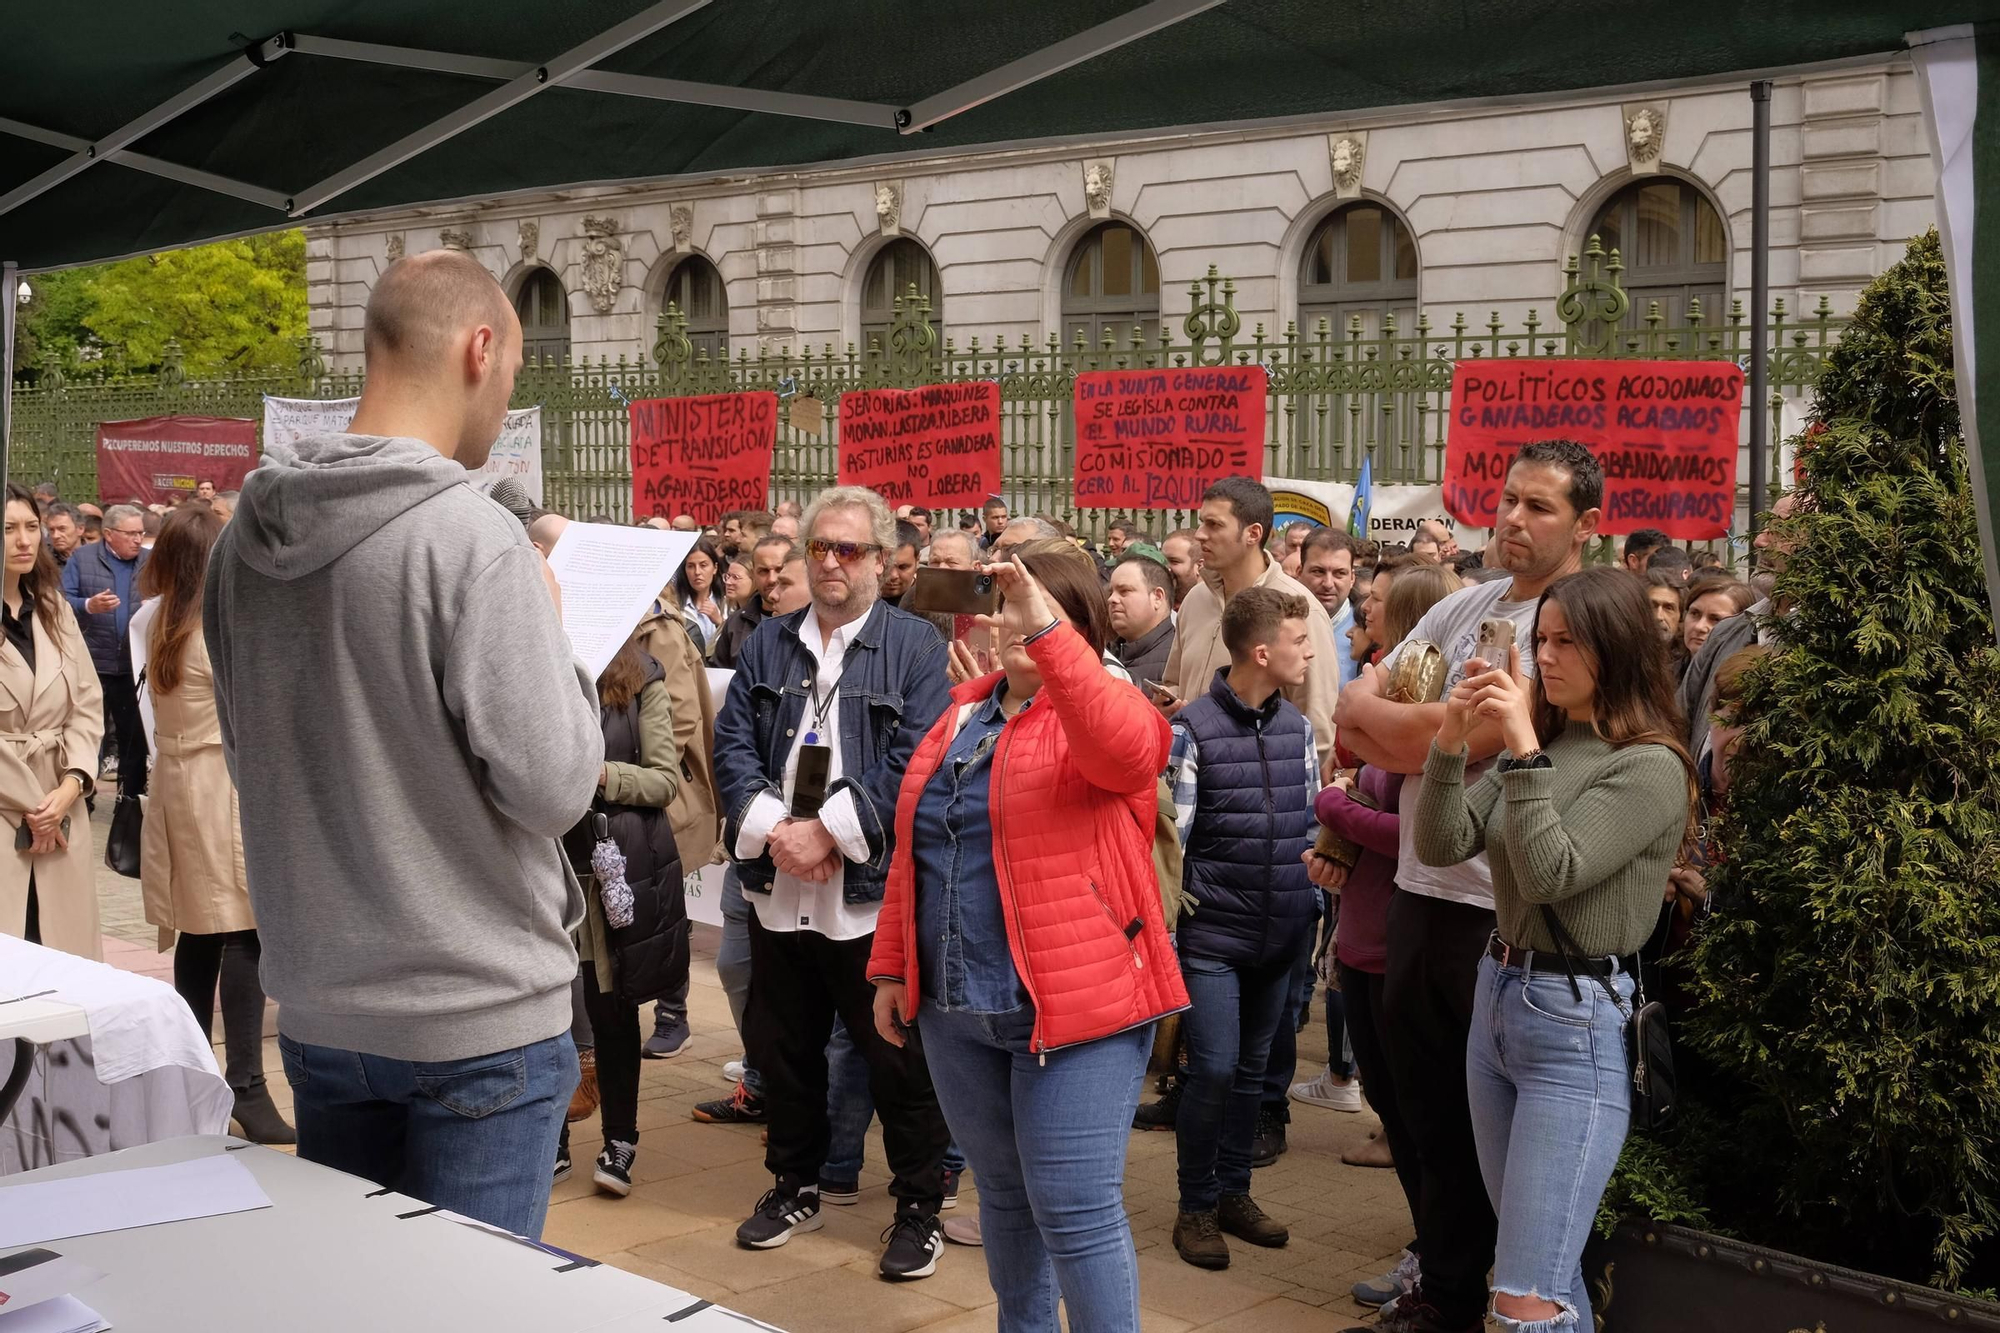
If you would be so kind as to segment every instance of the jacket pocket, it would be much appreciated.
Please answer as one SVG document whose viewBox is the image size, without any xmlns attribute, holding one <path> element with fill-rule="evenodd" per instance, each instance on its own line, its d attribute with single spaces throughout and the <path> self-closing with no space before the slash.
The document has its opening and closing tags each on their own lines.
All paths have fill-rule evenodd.
<svg viewBox="0 0 2000 1333">
<path fill-rule="evenodd" d="M 1143 970 L 1143 959 L 1136 945 L 1136 937 L 1142 924 L 1141 919 L 1135 916 L 1130 922 L 1121 923 L 1096 881 L 1087 879 L 1088 888 L 1108 922 L 1124 943 L 1134 969 Z"/>
<path fill-rule="evenodd" d="M 879 692 L 864 695 L 869 717 L 869 732 L 873 738 L 874 752 L 871 759 L 889 750 L 900 727 L 905 700 L 899 693 Z"/>
</svg>

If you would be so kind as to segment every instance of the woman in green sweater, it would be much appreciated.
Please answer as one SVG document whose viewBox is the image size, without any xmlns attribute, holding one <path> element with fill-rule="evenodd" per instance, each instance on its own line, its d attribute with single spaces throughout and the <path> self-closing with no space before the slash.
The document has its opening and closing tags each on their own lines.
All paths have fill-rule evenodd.
<svg viewBox="0 0 2000 1333">
<path fill-rule="evenodd" d="M 1500 1327 L 1532 1333 L 1593 1327 L 1581 1266 L 1582 1248 L 1628 1129 L 1631 1090 L 1624 1041 L 1634 984 L 1626 965 L 1655 928 L 1669 874 L 1692 833 L 1693 767 L 1683 747 L 1673 677 L 1641 583 L 1621 568 L 1595 568 L 1557 579 L 1540 600 L 1533 646 L 1534 679 L 1523 679 L 1520 648 L 1511 649 L 1504 670 L 1476 661 L 1452 693 L 1427 762 L 1415 815 L 1417 855 L 1428 866 L 1454 865 L 1485 851 L 1490 858 L 1498 929 L 1481 964 L 1467 1057 L 1469 1097 L 1482 1173 L 1499 1222 L 1493 1278 L 1493 1312 Z M 1505 748 L 1490 771 L 1469 789 L 1463 784 L 1467 735 L 1497 725 Z M 1556 916 L 1575 951 L 1566 960 L 1549 924 Z"/>
</svg>

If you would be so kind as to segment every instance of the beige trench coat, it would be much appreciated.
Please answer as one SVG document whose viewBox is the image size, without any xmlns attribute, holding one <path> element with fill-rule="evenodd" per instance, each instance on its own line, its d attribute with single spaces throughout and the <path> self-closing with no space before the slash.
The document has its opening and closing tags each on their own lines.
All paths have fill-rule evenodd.
<svg viewBox="0 0 2000 1333">
<path fill-rule="evenodd" d="M 38 617 L 33 622 L 36 662 L 32 671 L 17 649 L 0 637 L 0 837 L 7 839 L 0 851 L 0 931 L 18 937 L 25 935 L 28 889 L 32 875 L 37 894 L 41 940 L 45 946 L 96 959 L 100 957 L 100 934 L 89 814 L 81 798 L 73 805 L 67 850 L 33 857 L 13 850 L 13 840 L 26 812 L 40 804 L 70 768 L 95 775 L 104 725 L 102 689 L 70 606 L 55 591 L 61 642 L 52 642 Z"/>
<path fill-rule="evenodd" d="M 155 717 L 154 750 L 143 829 L 141 879 L 147 921 L 160 928 L 160 950 L 170 948 L 175 933 L 216 934 L 256 928 L 247 888 L 237 795 L 223 752 L 210 660 L 202 635 L 196 632 L 187 643 L 181 680 L 171 694 L 162 694 L 148 681 Z"/>
</svg>

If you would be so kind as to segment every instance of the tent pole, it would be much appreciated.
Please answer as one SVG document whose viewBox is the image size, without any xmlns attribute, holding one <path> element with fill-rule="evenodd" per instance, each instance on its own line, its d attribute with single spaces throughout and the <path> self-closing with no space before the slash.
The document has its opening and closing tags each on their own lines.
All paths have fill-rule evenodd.
<svg viewBox="0 0 2000 1333">
<path fill-rule="evenodd" d="M 1756 80 L 1750 86 L 1753 114 L 1752 216 L 1751 263 L 1752 298 L 1751 355 L 1749 374 L 1749 537 L 1753 546 L 1766 508 L 1770 418 L 1766 401 L 1768 395 L 1770 167 L 1771 153 L 1770 80 Z"/>
<path fill-rule="evenodd" d="M 0 263 L 0 312 L 0 484 L 4 484 L 8 474 L 12 439 L 14 357 L 18 311 L 17 290 L 20 281 L 18 265 L 14 260 Z"/>
</svg>

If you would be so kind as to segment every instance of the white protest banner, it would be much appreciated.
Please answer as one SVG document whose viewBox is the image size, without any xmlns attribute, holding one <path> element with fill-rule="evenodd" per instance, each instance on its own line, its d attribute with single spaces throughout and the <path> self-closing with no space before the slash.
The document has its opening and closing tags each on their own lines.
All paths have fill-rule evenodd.
<svg viewBox="0 0 2000 1333">
<path fill-rule="evenodd" d="M 547 560 L 562 591 L 562 622 L 576 653 L 594 679 L 604 671 L 679 568 L 700 534 L 574 522 L 566 527 Z"/>
<path fill-rule="evenodd" d="M 485 466 L 469 473 L 473 486 L 482 493 L 488 493 L 501 477 L 515 476 L 538 507 L 544 499 L 541 447 L 541 408 L 537 406 L 508 412 Z M 360 399 L 354 398 L 319 400 L 286 398 L 265 395 L 263 441 L 266 448 L 275 443 L 292 444 L 309 435 L 344 432 L 351 422 Z"/>
<path fill-rule="evenodd" d="M 1368 539 L 1407 544 L 1415 534 L 1418 524 L 1428 519 L 1442 523 L 1455 535 L 1460 535 L 1460 525 L 1445 511 L 1441 486 L 1386 485 L 1372 487 Z M 1298 521 L 1347 529 L 1356 489 L 1348 483 L 1319 482 L 1293 478 L 1270 477 L 1264 482 L 1273 495 L 1276 530 Z"/>
</svg>

